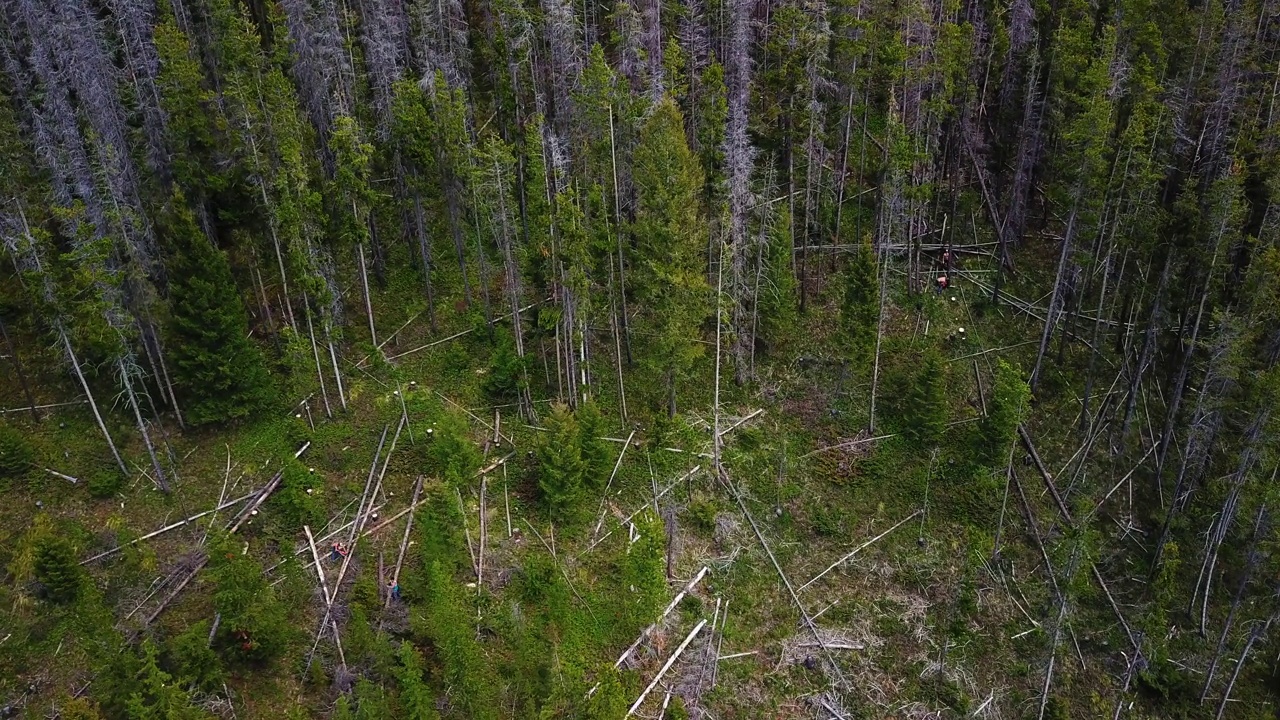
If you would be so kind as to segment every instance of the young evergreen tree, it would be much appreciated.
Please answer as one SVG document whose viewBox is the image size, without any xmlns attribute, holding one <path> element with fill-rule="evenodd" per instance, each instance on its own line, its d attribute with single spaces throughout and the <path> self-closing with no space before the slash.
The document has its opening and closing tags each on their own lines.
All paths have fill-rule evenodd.
<svg viewBox="0 0 1280 720">
<path fill-rule="evenodd" d="M 463 716 L 477 720 L 496 720 L 500 715 L 498 692 L 500 685 L 473 630 L 474 612 L 469 609 L 459 586 L 440 563 L 431 561 L 426 569 L 427 596 L 422 604 L 423 612 L 413 614 L 412 621 L 415 633 L 430 641 L 440 664 L 451 701 L 462 711 Z"/>
<path fill-rule="evenodd" d="M 556 519 L 569 519 L 573 514 L 582 496 L 584 475 L 587 468 L 581 453 L 581 436 L 578 423 L 567 406 L 563 404 L 554 404 L 550 415 L 546 420 L 547 431 L 537 449 L 538 467 L 538 486 L 542 500 Z"/>
<path fill-rule="evenodd" d="M 917 369 L 911 376 L 901 400 L 901 432 L 911 440 L 925 447 L 935 447 L 941 439 L 948 419 L 945 392 L 945 366 L 936 350 L 929 348 L 922 353 Z"/>
<path fill-rule="evenodd" d="M 34 452 L 30 444 L 20 431 L 6 424 L 0 424 L 0 480 L 19 479 L 26 475 L 33 465 Z"/>
<path fill-rule="evenodd" d="M 261 352 L 249 338 L 247 318 L 225 255 L 211 245 L 197 227 L 181 196 L 177 193 L 170 205 L 168 231 L 171 246 L 170 265 L 171 274 L 169 343 L 174 363 L 174 379 L 183 397 L 187 421 L 196 425 L 213 424 L 247 419 L 273 401 L 274 389 Z"/>
<path fill-rule="evenodd" d="M 1000 358 L 995 367 L 990 396 L 986 401 L 987 413 L 978 424 L 977 456 L 982 464 L 990 466 L 999 465 L 1006 461 L 1010 447 L 1016 436 L 1017 427 L 1022 421 L 1029 405 L 1030 391 L 1019 369 Z"/>
<path fill-rule="evenodd" d="M 393 671 L 400 688 L 400 699 L 407 720 L 439 720 L 439 714 L 436 708 L 435 694 L 425 680 L 425 664 L 421 654 L 406 640 L 400 644 L 397 656 L 398 662 Z"/>
<path fill-rule="evenodd" d="M 628 708 L 627 700 L 624 689 L 620 683 L 617 670 L 612 667 L 605 667 L 599 674 L 597 691 L 588 700 L 584 720 L 610 720 L 625 716 Z"/>
<path fill-rule="evenodd" d="M 469 565 L 463 530 L 463 520 L 455 493 L 448 488 L 433 487 L 424 489 L 424 502 L 415 524 L 418 548 L 424 561 L 439 564 L 442 570 L 452 574 Z"/>
<path fill-rule="evenodd" d="M 143 642 L 142 660 L 135 677 L 136 689 L 126 703 L 126 720 L 204 720 L 211 716 L 193 705 L 187 691 L 178 683 L 173 682 L 173 677 L 159 666 L 159 650 L 150 640 Z"/>
<path fill-rule="evenodd" d="M 758 251 L 764 255 L 757 260 L 754 280 L 755 308 L 759 330 L 756 334 L 765 339 L 772 345 L 776 345 L 794 330 L 798 316 L 796 303 L 797 293 L 797 282 L 792 268 L 793 244 L 790 215 L 785 204 L 769 217 L 762 219 L 762 226 L 759 231 L 765 236 L 765 241 L 759 244 Z"/>
<path fill-rule="evenodd" d="M 33 571 L 35 579 L 41 586 L 44 598 L 52 602 L 62 604 L 72 602 L 79 596 L 84 580 L 84 574 L 77 560 L 70 542 L 62 536 L 49 533 L 41 536 L 36 542 L 34 549 Z"/>
<path fill-rule="evenodd" d="M 242 553 L 239 546 L 228 540 L 216 544 L 210 551 L 210 572 L 214 583 L 213 604 L 221 619 L 215 643 L 230 658 L 248 663 L 261 664 L 269 662 L 280 656 L 294 632 L 288 621 L 286 608 L 264 576 L 261 565 L 251 557 Z"/>
<path fill-rule="evenodd" d="M 635 520 L 634 537 L 619 560 L 618 576 L 621 596 L 619 618 L 623 626 L 637 632 L 656 619 L 667 599 L 666 566 L 666 530 L 663 520 L 650 510 L 643 513 Z"/>
<path fill-rule="evenodd" d="M 676 383 L 685 375 L 704 348 L 699 342 L 700 326 L 709 313 L 711 297 L 701 256 L 707 228 L 699 210 L 699 198 L 704 189 L 702 170 L 698 160 L 689 149 L 680 113 L 673 101 L 666 99 L 653 110 L 642 128 L 634 157 L 633 178 L 638 196 L 634 229 L 637 253 L 633 288 L 644 303 L 638 326 L 646 342 L 637 345 L 641 361 L 665 383 L 667 416 L 676 414 Z"/>
<path fill-rule="evenodd" d="M 578 425 L 580 453 L 583 463 L 583 487 L 595 490 L 603 489 L 613 465 L 608 441 L 603 439 L 606 432 L 605 421 L 596 403 L 591 399 L 580 405 L 574 415 Z"/>
<path fill-rule="evenodd" d="M 863 359 L 874 344 L 879 313 L 879 283 L 875 254 L 868 237 L 859 243 L 845 272 L 844 296 L 841 308 L 841 319 L 848 338 L 848 355 L 855 360 Z"/>
</svg>

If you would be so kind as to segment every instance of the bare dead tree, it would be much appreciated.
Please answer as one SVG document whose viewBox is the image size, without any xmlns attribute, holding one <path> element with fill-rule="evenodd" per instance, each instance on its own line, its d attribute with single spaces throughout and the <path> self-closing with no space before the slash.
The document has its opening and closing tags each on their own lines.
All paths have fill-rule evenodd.
<svg viewBox="0 0 1280 720">
<path fill-rule="evenodd" d="M 451 87 L 464 87 L 471 71 L 471 63 L 468 39 L 469 28 L 465 11 L 461 0 L 435 0 L 431 2 L 409 3 L 409 11 L 412 15 L 412 46 L 418 70 L 427 79 L 439 71 Z"/>
<path fill-rule="evenodd" d="M 732 306 L 730 321 L 733 334 L 731 349 L 734 360 L 735 380 L 740 386 L 749 379 L 751 353 L 754 341 L 751 325 L 752 310 L 750 292 L 751 287 L 748 263 L 753 251 L 749 246 L 751 235 L 748 229 L 749 216 L 755 200 L 751 187 L 755 150 L 748 139 L 748 92 L 751 76 L 751 36 L 750 23 L 751 3 L 746 0 L 735 0 L 730 5 L 732 38 L 730 46 L 731 52 L 726 61 L 729 112 L 724 147 L 730 222 L 729 240 L 731 259 L 730 295 Z"/>
</svg>

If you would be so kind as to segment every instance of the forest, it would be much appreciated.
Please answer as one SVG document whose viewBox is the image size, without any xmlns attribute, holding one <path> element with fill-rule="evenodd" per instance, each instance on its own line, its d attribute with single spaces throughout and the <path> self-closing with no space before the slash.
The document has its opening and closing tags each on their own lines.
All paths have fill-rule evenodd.
<svg viewBox="0 0 1280 720">
<path fill-rule="evenodd" d="M 1280 20 L 1280 0 L 165 0 L 0 0 L 0 717 L 77 720 L 807 718 L 1260 719 L 1280 713 L 1280 412 Z"/>
</svg>

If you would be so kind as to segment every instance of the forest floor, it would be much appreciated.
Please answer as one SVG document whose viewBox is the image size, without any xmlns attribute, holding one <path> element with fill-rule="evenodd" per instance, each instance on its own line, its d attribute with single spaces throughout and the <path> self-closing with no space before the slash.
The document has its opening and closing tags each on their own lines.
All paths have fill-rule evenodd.
<svg viewBox="0 0 1280 720">
<path fill-rule="evenodd" d="M 706 621 L 640 712 L 656 718 L 670 692 L 715 718 L 876 717 L 1108 717 L 1117 698 L 1127 640 L 1115 614 L 1102 601 L 1075 604 L 1059 638 L 1045 629 L 1056 610 L 1043 559 L 1074 568 L 1075 582 L 1091 583 L 1084 559 L 1063 557 L 1062 542 L 1038 550 L 1036 536 L 1052 540 L 1071 531 L 1057 519 L 1052 497 L 1018 445 L 1011 468 L 979 480 L 955 475 L 965 428 L 982 414 L 991 364 L 998 356 L 1030 365 L 1040 327 L 1032 307 L 988 306 L 981 273 L 962 274 L 945 294 L 895 295 L 887 318 L 880 381 L 914 362 L 916 348 L 933 343 L 945 353 L 952 426 L 940 448 L 915 447 L 878 425 L 875 438 L 866 433 L 871 372 L 841 363 L 837 277 L 820 287 L 797 335 L 759 358 L 756 383 L 735 387 L 726 356 L 718 423 L 724 430 L 723 481 L 711 471 L 715 347 L 707 347 L 692 381 L 680 386 L 681 425 L 661 447 L 648 441 L 651 428 L 621 420 L 612 356 L 607 345 L 596 355 L 594 388 L 620 452 L 634 430 L 607 495 L 590 500 L 590 520 L 556 528 L 537 503 L 530 451 L 539 443 L 540 427 L 486 401 L 483 386 L 490 346 L 480 331 L 437 342 L 468 327 L 460 323 L 430 331 L 409 283 L 393 284 L 376 298 L 380 329 L 402 328 L 384 349 L 396 361 L 351 362 L 373 350 L 366 341 L 346 353 L 347 407 L 327 419 L 315 393 L 304 407 L 228 431 L 180 433 L 166 422 L 176 475 L 171 495 L 158 492 L 137 442 L 126 449 L 135 473 L 114 498 L 92 499 L 83 478 L 104 462 L 100 439 L 88 413 L 75 406 L 51 408 L 37 427 L 23 415 L 12 416 L 38 444 L 40 466 L 83 479 L 75 484 L 45 472 L 9 492 L 0 508 L 0 543 L 12 579 L 30 577 L 29 528 L 40 522 L 74 529 L 76 549 L 87 558 L 261 487 L 306 442 L 302 462 L 317 475 L 326 526 L 311 528 L 318 539 L 353 518 L 385 426 L 388 445 L 403 414 L 409 419 L 389 460 L 378 508 L 383 520 L 408 507 L 433 422 L 447 411 L 464 412 L 487 467 L 506 457 L 461 497 L 469 546 L 486 527 L 483 575 L 476 584 L 477 613 L 499 613 L 512 574 L 532 555 L 550 554 L 589 611 L 620 595 L 611 559 L 627 552 L 628 529 L 619 522 L 656 503 L 668 518 L 671 596 L 707 567 L 708 572 L 626 664 L 625 695 L 636 698 L 693 628 Z M 232 507 L 86 564 L 121 630 L 166 638 L 213 618 L 210 590 L 199 574 L 149 626 L 145 621 L 196 561 L 209 528 L 224 525 L 240 508 Z M 58 699 L 88 686 L 88 639 L 48 612 L 20 584 L 0 589 L 0 697 L 42 718 Z M 292 708 L 318 718 L 331 710 L 335 692 L 303 669 L 324 604 L 314 573 L 301 561 L 267 572 L 305 638 L 268 672 L 232 669 L 222 693 L 210 693 L 205 706 L 227 717 L 284 717 Z M 1027 425 L 1047 466 L 1057 471 L 1078 448 L 1078 403 L 1062 398 L 1036 407 Z M 303 536 L 281 531 L 269 502 L 241 531 L 242 549 L 270 569 L 286 558 L 309 559 Z M 354 573 L 366 584 L 399 552 L 404 520 L 396 520 L 361 540 L 355 551 Z M 611 662 L 628 641 L 607 636 L 587 651 L 592 662 Z M 1045 378 L 1075 372 L 1083 353 L 1071 343 Z M 1121 491 L 1103 513 L 1122 533 L 1127 522 Z M 410 551 L 402 575 L 407 588 L 425 560 Z M 482 644 L 496 658 L 515 651 L 487 634 Z M 1059 645 L 1051 692 L 1043 692 L 1053 644 Z M 555 367 L 537 367 L 545 390 L 554 395 Z M 334 666 L 328 636 L 318 643 L 322 668 Z M 632 409 L 649 400 L 642 389 L 627 396 Z M 5 387 L 5 405 L 22 405 L 14 388 Z M 1082 479 L 1054 473 L 1060 485 Z M 120 424 L 117 438 L 135 435 Z M 966 338 L 947 340 L 962 326 Z"/>
</svg>

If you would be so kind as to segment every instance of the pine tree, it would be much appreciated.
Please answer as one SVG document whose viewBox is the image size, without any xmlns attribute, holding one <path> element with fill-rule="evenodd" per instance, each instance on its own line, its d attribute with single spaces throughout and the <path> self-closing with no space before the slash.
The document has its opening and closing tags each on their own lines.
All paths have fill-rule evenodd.
<svg viewBox="0 0 1280 720">
<path fill-rule="evenodd" d="M 987 400 L 987 414 L 979 421 L 977 451 L 980 463 L 990 466 L 999 465 L 1006 460 L 1018 426 L 1022 421 L 1029 405 L 1030 392 L 1019 370 L 1001 358 L 995 367 L 990 396 Z"/>
<path fill-rule="evenodd" d="M 627 700 L 616 669 L 612 667 L 606 667 L 599 672 L 597 691 L 588 700 L 585 716 L 585 720 L 612 720 L 625 716 L 628 708 Z"/>
<path fill-rule="evenodd" d="M 84 579 L 84 575 L 75 556 L 74 550 L 66 538 L 58 535 L 46 534 L 37 540 L 34 549 L 33 571 L 35 579 L 43 587 L 43 597 L 55 603 L 68 603 L 76 599 L 80 593 Z"/>
<path fill-rule="evenodd" d="M 183 396 L 187 422 L 199 425 L 243 420 L 257 413 L 273 400 L 274 390 L 261 352 L 248 337 L 248 322 L 225 255 L 210 244 L 198 229 L 180 194 L 175 194 L 169 209 L 168 233 L 173 250 L 170 256 L 170 270 L 173 281 L 170 292 L 171 316 L 169 338 L 174 364 L 175 382 Z"/>
<path fill-rule="evenodd" d="M 210 550 L 210 572 L 214 583 L 213 604 L 221 619 L 215 645 L 233 659 L 251 663 L 265 663 L 275 659 L 283 652 L 294 631 L 288 623 L 286 608 L 267 581 L 258 562 L 241 552 L 239 546 L 229 541 L 219 543 Z"/>
<path fill-rule="evenodd" d="M 30 444 L 18 430 L 6 424 L 0 424 L 0 479 L 4 480 L 21 478 L 30 470 L 33 464 L 34 452 Z"/>
<path fill-rule="evenodd" d="M 423 612 L 412 615 L 413 631 L 432 642 L 452 702 L 463 711 L 463 716 L 477 720 L 495 720 L 499 717 L 498 680 L 494 675 L 473 629 L 474 612 L 469 609 L 459 586 L 439 563 L 431 561 L 426 568 L 426 582 L 427 594 L 422 605 Z"/>
<path fill-rule="evenodd" d="M 623 625 L 637 632 L 654 620 L 661 611 L 667 597 L 666 568 L 666 530 L 663 520 L 651 511 L 646 511 L 635 520 L 634 537 L 619 560 L 618 577 L 622 599 L 620 603 L 620 612 Z"/>
<path fill-rule="evenodd" d="M 400 687 L 400 699 L 405 711 L 406 720 L 439 720 L 439 714 L 436 709 L 434 693 L 424 679 L 425 667 L 423 658 L 409 642 L 401 642 L 397 655 L 398 662 L 393 671 Z"/>
<path fill-rule="evenodd" d="M 593 490 L 601 490 L 605 485 L 613 465 L 608 441 L 603 438 L 606 432 L 605 421 L 597 404 L 591 399 L 580 405 L 575 414 L 579 432 L 578 442 L 583 463 L 583 486 Z"/>
<path fill-rule="evenodd" d="M 925 447 L 934 447 L 941 440 L 948 418 L 945 394 L 945 367 L 937 351 L 931 348 L 922 352 L 917 371 L 911 376 L 901 401 L 901 431 L 911 440 Z"/>
<path fill-rule="evenodd" d="M 425 496 L 423 506 L 415 523 L 415 528 L 418 551 L 426 562 L 439 563 L 443 571 L 451 574 L 469 566 L 463 531 L 464 522 L 455 493 L 446 488 L 433 487 L 424 489 Z"/>
<path fill-rule="evenodd" d="M 707 229 L 697 202 L 704 188 L 701 166 L 688 147 L 680 111 L 668 98 L 656 107 L 645 122 L 634 155 L 633 177 L 637 193 L 637 208 L 634 229 L 638 253 L 634 284 L 635 292 L 644 303 L 638 330 L 645 336 L 640 361 L 660 377 L 666 387 L 668 416 L 676 415 L 676 385 L 704 349 L 698 339 L 701 324 L 710 311 L 710 295 L 701 256 Z"/>
<path fill-rule="evenodd" d="M 562 404 L 555 404 L 546 422 L 547 430 L 536 452 L 539 464 L 538 471 L 538 486 L 542 501 L 559 520 L 571 517 L 582 496 L 584 473 L 587 469 L 581 454 L 581 438 L 578 424 L 568 407 Z"/>
<path fill-rule="evenodd" d="M 154 27 L 154 40 L 159 60 L 157 83 L 160 93 L 160 103 L 168 117 L 168 144 L 173 150 L 170 161 L 174 182 L 190 194 L 194 203 L 204 203 L 225 184 L 219 164 L 213 161 L 218 150 L 220 116 L 214 112 L 215 95 L 204 87 L 204 73 L 195 54 L 189 37 L 180 29 L 169 3 L 160 2 L 162 20 Z"/>
<path fill-rule="evenodd" d="M 874 341 L 879 313 L 879 283 L 874 251 L 868 237 L 859 243 L 845 272 L 845 284 L 843 301 L 841 309 L 841 317 L 848 339 L 848 355 L 855 359 L 864 358 Z"/>
<path fill-rule="evenodd" d="M 142 660 L 136 675 L 136 690 L 128 700 L 126 720 L 203 720 L 211 716 L 191 705 L 188 693 L 178 684 L 172 682 L 173 678 L 159 666 L 159 651 L 150 640 L 143 642 Z"/>
<path fill-rule="evenodd" d="M 765 225 L 759 231 L 767 236 L 759 250 L 764 256 L 758 259 L 754 282 L 759 330 L 758 335 L 775 345 L 793 333 L 798 316 L 796 303 L 797 283 L 792 267 L 793 243 L 789 210 L 784 206 L 763 221 Z"/>
</svg>

